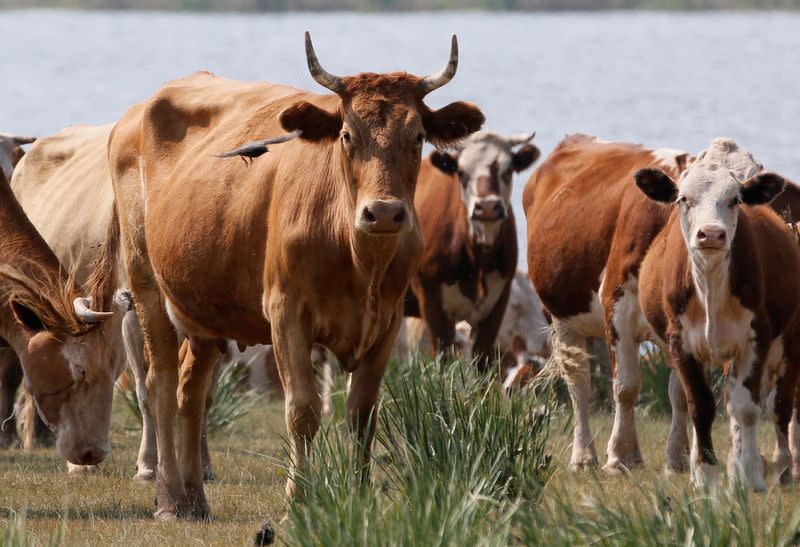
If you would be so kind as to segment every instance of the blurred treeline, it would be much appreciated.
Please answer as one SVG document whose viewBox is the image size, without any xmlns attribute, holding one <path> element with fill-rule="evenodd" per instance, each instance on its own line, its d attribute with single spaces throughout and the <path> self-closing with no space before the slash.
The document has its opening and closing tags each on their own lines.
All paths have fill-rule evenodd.
<svg viewBox="0 0 800 547">
<path fill-rule="evenodd" d="M 95 9 L 189 10 L 198 11 L 311 11 L 341 10 L 370 11 L 466 10 L 591 10 L 626 9 L 704 10 L 715 9 L 800 9 L 800 0 L 0 0 L 0 7 L 19 8 L 45 7 Z"/>
</svg>

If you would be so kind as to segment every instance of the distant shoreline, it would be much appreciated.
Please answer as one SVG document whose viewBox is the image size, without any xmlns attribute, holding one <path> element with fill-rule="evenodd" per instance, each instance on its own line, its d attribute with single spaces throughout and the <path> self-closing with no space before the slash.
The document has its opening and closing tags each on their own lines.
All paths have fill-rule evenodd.
<svg viewBox="0 0 800 547">
<path fill-rule="evenodd" d="M 451 12 L 474 13 L 573 13 L 628 12 L 635 11 L 671 13 L 676 12 L 741 12 L 764 11 L 788 12 L 800 10 L 800 0 L 404 0 L 169 0 L 6 0 L 0 11 L 37 10 L 96 11 L 133 11 L 211 13 L 373 13 L 379 14 L 398 13 L 446 13 Z"/>
</svg>

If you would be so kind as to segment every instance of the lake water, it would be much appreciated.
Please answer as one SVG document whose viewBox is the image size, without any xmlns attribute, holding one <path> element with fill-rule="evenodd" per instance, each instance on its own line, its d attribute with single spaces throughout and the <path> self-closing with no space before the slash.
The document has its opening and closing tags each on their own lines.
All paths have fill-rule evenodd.
<svg viewBox="0 0 800 547">
<path fill-rule="evenodd" d="M 416 73 L 431 73 L 446 63 L 451 33 L 459 34 L 460 66 L 454 82 L 429 96 L 428 102 L 433 108 L 461 98 L 481 105 L 487 117 L 487 128 L 509 133 L 537 130 L 536 142 L 546 155 L 566 133 L 585 132 L 611 140 L 625 140 L 698 152 L 716 136 L 730 136 L 752 151 L 768 168 L 800 182 L 800 15 L 783 13 L 719 13 L 675 14 L 630 12 L 561 14 L 476 13 L 362 14 L 207 14 L 28 12 L 0 12 L 0 131 L 46 135 L 73 123 L 105 123 L 117 119 L 127 107 L 150 96 L 163 82 L 203 68 L 234 79 L 280 82 L 320 91 L 307 72 L 303 46 L 303 31 L 310 30 L 322 65 L 334 73 L 405 70 Z M 514 204 L 521 220 L 521 196 L 529 171 L 515 179 Z M 518 222 L 521 244 L 525 236 L 524 222 Z"/>
</svg>

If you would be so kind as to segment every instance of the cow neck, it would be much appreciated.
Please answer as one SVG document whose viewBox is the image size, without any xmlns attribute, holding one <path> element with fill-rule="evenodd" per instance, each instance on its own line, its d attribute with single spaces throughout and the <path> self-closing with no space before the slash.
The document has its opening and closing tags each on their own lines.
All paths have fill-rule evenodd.
<svg viewBox="0 0 800 547">
<path fill-rule="evenodd" d="M 713 348 L 718 347 L 715 342 L 717 335 L 719 314 L 721 310 L 731 295 L 730 281 L 731 254 L 730 250 L 725 256 L 716 260 L 706 260 L 702 253 L 689 253 L 689 265 L 696 294 L 704 309 L 705 315 L 705 328 L 704 333 L 711 352 L 712 365 L 717 366 L 722 366 L 721 358 L 713 352 Z"/>
<path fill-rule="evenodd" d="M 403 235 L 384 237 L 370 236 L 357 230 L 354 223 L 356 203 L 356 199 L 352 192 L 352 176 L 340 150 L 337 150 L 344 179 L 344 192 L 338 191 L 340 197 L 338 210 L 345 213 L 336 221 L 337 225 L 346 227 L 345 234 L 351 255 L 353 266 L 357 277 L 364 280 L 365 292 L 361 298 L 365 312 L 362 319 L 359 339 L 354 351 L 354 358 L 361 360 L 371 348 L 377 338 L 389 325 L 381 325 L 380 306 L 382 283 L 391 262 L 394 258 L 400 245 Z"/>
</svg>

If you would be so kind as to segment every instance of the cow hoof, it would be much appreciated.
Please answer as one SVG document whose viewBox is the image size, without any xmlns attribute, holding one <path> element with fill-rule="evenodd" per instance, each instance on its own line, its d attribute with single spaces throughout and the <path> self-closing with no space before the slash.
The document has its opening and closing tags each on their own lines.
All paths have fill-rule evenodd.
<svg viewBox="0 0 800 547">
<path fill-rule="evenodd" d="M 719 471 L 719 466 L 707 463 L 701 463 L 692 470 L 692 474 L 691 481 L 694 486 L 699 489 L 703 489 L 712 487 L 717 483 Z"/>
<path fill-rule="evenodd" d="M 205 468 L 203 471 L 203 482 L 215 482 L 217 481 L 217 477 L 212 468 Z"/>
<path fill-rule="evenodd" d="M 593 446 L 590 447 L 576 450 L 574 448 L 570 463 L 570 468 L 575 471 L 594 469 L 598 466 L 597 456 Z"/>
<path fill-rule="evenodd" d="M 254 539 L 254 543 L 257 547 L 270 545 L 274 542 L 275 538 L 275 532 L 272 526 L 266 521 L 261 528 L 256 534 Z"/>
<path fill-rule="evenodd" d="M 173 522 L 181 519 L 180 514 L 176 508 L 169 508 L 165 509 L 160 509 L 155 512 L 154 515 L 155 520 L 167 522 Z"/>
<path fill-rule="evenodd" d="M 156 471 L 153 469 L 143 469 L 138 471 L 136 475 L 134 476 L 134 480 L 141 482 L 150 482 L 155 480 L 156 476 Z"/>
<path fill-rule="evenodd" d="M 68 474 L 77 476 L 84 475 L 90 475 L 96 473 L 98 470 L 98 466 L 94 465 L 77 465 L 67 462 L 68 470 Z"/>
<path fill-rule="evenodd" d="M 623 474 L 628 473 L 630 469 L 624 464 L 618 460 L 614 460 L 606 463 L 602 468 L 603 472 L 609 475 L 619 475 Z"/>
</svg>

